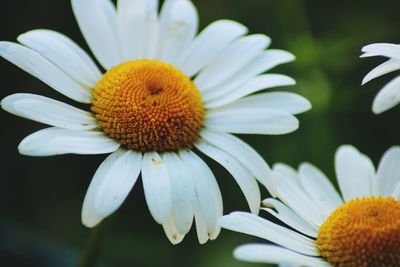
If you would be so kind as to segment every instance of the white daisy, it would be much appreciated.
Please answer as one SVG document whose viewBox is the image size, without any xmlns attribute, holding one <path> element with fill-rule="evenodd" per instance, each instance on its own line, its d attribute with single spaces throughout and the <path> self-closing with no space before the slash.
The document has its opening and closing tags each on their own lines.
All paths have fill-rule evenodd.
<svg viewBox="0 0 400 267">
<path fill-rule="evenodd" d="M 219 224 L 224 228 L 262 238 L 276 244 L 251 244 L 238 247 L 234 252 L 234 257 L 245 261 L 280 264 L 284 266 L 344 266 L 348 267 L 369 266 L 393 267 L 398 266 L 400 259 L 400 147 L 394 147 L 388 150 L 382 158 L 377 171 L 369 158 L 351 146 L 342 146 L 337 151 L 335 161 L 335 168 L 341 195 L 339 195 L 329 180 L 319 169 L 308 163 L 303 163 L 297 171 L 284 164 L 276 164 L 272 170 L 277 184 L 277 195 L 279 199 L 269 198 L 263 201 L 264 210 L 287 226 L 282 226 L 252 214 L 241 212 L 236 212 L 221 218 Z"/>
<path fill-rule="evenodd" d="M 243 191 L 252 212 L 258 213 L 260 196 L 256 179 L 274 193 L 274 185 L 268 175 L 268 165 L 251 147 L 231 134 L 285 134 L 298 129 L 298 121 L 293 115 L 310 109 L 310 103 L 301 96 L 286 92 L 271 92 L 249 95 L 272 87 L 292 85 L 296 82 L 286 75 L 263 73 L 278 65 L 294 60 L 294 55 L 282 50 L 266 50 L 271 40 L 263 34 L 246 35 L 248 29 L 235 21 L 223 20 L 212 23 L 197 36 L 198 16 L 194 5 L 189 0 L 167 0 L 158 15 L 158 0 L 119 0 L 116 8 L 110 0 L 72 0 L 73 11 L 87 43 L 106 72 L 102 74 L 88 55 L 65 35 L 49 30 L 32 30 L 18 37 L 20 44 L 0 41 L 0 55 L 63 94 L 78 102 L 90 104 L 90 111 L 84 111 L 52 99 L 32 94 L 17 94 L 4 98 L 1 104 L 4 109 L 13 114 L 53 126 L 35 133 L 24 139 L 19 146 L 20 153 L 33 156 L 45 156 L 71 153 L 80 154 L 95 154 L 112 153 L 100 166 L 93 178 L 83 203 L 82 223 L 91 228 L 116 210 L 124 201 L 141 173 L 147 204 L 154 219 L 163 226 L 170 241 L 175 244 L 180 242 L 191 227 L 194 217 L 200 243 L 216 238 L 220 230 L 216 219 L 223 214 L 220 190 L 212 172 L 202 159 L 193 152 L 195 148 L 217 161 L 231 173 Z"/>
<path fill-rule="evenodd" d="M 362 52 L 365 52 L 360 57 L 366 57 L 381 56 L 389 58 L 388 60 L 375 68 L 366 75 L 362 82 L 364 84 L 376 78 L 389 73 L 400 69 L 400 45 L 387 43 L 377 43 L 375 44 L 368 45 L 362 48 Z M 378 114 L 388 110 L 396 105 L 400 102 L 400 76 L 398 76 L 382 88 L 377 95 L 374 100 L 372 108 L 374 113 Z"/>
</svg>

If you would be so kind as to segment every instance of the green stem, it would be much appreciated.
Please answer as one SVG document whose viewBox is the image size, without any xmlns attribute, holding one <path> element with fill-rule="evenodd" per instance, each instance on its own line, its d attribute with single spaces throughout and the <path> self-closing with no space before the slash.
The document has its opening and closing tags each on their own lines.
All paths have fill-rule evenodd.
<svg viewBox="0 0 400 267">
<path fill-rule="evenodd" d="M 98 224 L 95 228 L 91 229 L 82 254 L 80 263 L 79 267 L 95 267 L 98 261 L 99 256 L 102 245 L 102 233 L 103 227 L 104 229 L 103 223 Z"/>
</svg>

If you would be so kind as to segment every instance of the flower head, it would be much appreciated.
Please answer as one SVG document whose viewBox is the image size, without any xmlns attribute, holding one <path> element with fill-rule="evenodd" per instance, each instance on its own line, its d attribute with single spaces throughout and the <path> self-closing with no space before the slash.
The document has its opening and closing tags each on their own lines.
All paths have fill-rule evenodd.
<svg viewBox="0 0 400 267">
<path fill-rule="evenodd" d="M 376 78 L 389 73 L 400 69 L 400 45 L 395 44 L 383 43 L 378 43 L 374 44 L 368 45 L 362 48 L 362 52 L 365 53 L 360 57 L 365 57 L 382 56 L 388 58 L 388 60 L 375 68 L 366 75 L 362 82 L 364 84 Z M 378 114 L 388 110 L 396 105 L 400 102 L 400 76 L 398 76 L 381 89 L 375 98 L 373 104 L 372 108 L 374 113 Z"/>
<path fill-rule="evenodd" d="M 215 177 L 207 165 L 197 154 L 196 149 L 220 163 L 230 172 L 244 192 L 252 212 L 258 213 L 261 198 L 256 180 L 265 185 L 271 192 L 276 192 L 266 162 L 249 146 L 232 134 L 285 134 L 298 129 L 298 120 L 293 116 L 309 109 L 311 104 L 299 95 L 281 92 L 269 92 L 249 95 L 271 87 L 294 85 L 294 80 L 286 75 L 264 73 L 276 66 L 294 60 L 294 56 L 286 51 L 268 49 L 270 38 L 261 34 L 247 35 L 247 27 L 233 21 L 223 20 L 212 23 L 196 36 L 198 28 L 198 14 L 192 2 L 187 0 L 167 0 L 158 14 L 158 0 L 119 0 L 116 8 L 111 0 L 72 0 L 72 7 L 84 37 L 96 58 L 105 71 L 101 71 L 87 53 L 66 36 L 50 30 L 33 30 L 18 36 L 19 43 L 0 42 L 0 55 L 61 93 L 78 102 L 91 105 L 85 111 L 55 100 L 32 94 L 14 94 L 2 100 L 2 108 L 8 112 L 52 126 L 26 137 L 19 146 L 20 153 L 33 156 L 47 156 L 71 153 L 80 154 L 100 154 L 111 153 L 99 167 L 92 180 L 83 203 L 82 223 L 92 228 L 120 207 L 141 174 L 147 204 L 154 219 L 163 226 L 170 241 L 175 244 L 180 242 L 190 229 L 194 218 L 196 224 L 199 241 L 203 243 L 217 237 L 220 229 L 217 225 L 217 218 L 222 215 L 222 198 Z"/>
<path fill-rule="evenodd" d="M 351 146 L 342 146 L 337 150 L 335 164 L 336 172 L 341 195 L 339 195 L 329 180 L 319 169 L 308 163 L 303 163 L 297 171 L 284 164 L 278 164 L 274 166 L 273 171 L 277 185 L 277 195 L 279 199 L 270 198 L 263 201 L 263 209 L 286 225 L 282 226 L 252 214 L 237 212 L 220 218 L 220 225 L 225 228 L 263 238 L 279 245 L 243 245 L 235 250 L 235 255 L 238 259 L 255 262 L 274 263 L 289 263 L 295 266 L 376 266 L 388 267 L 397 265 L 400 259 L 400 147 L 394 147 L 388 150 L 383 157 L 376 172 L 370 159 Z"/>
</svg>

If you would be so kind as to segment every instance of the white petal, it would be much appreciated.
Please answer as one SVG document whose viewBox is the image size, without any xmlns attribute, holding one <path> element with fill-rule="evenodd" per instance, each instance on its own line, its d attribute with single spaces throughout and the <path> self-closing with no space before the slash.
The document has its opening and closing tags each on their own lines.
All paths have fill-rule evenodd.
<svg viewBox="0 0 400 267">
<path fill-rule="evenodd" d="M 277 194 L 280 199 L 290 208 L 301 217 L 310 224 L 318 228 L 325 220 L 329 215 L 318 207 L 309 197 L 298 184 L 293 181 L 290 177 L 278 176 L 275 177 L 275 181 L 277 189 Z"/>
<path fill-rule="evenodd" d="M 339 186 L 345 201 L 355 198 L 365 196 L 370 196 L 372 193 L 372 185 L 375 174 L 375 169 L 371 160 L 365 155 L 361 153 L 355 148 L 351 146 L 341 146 L 337 151 L 335 157 L 335 168 Z"/>
<path fill-rule="evenodd" d="M 296 170 L 290 166 L 286 164 L 280 163 L 275 163 L 273 166 L 272 170 L 275 177 L 276 176 L 283 177 L 284 179 L 288 179 L 290 180 L 299 186 L 300 186 L 300 184 L 298 174 Z"/>
<path fill-rule="evenodd" d="M 200 72 L 194 81 L 200 91 L 204 91 L 220 84 L 227 80 L 257 57 L 270 43 L 269 37 L 260 34 L 258 35 L 252 35 L 240 38 L 231 44 L 222 52 L 218 58 L 217 58 L 204 68 L 204 70 Z"/>
<path fill-rule="evenodd" d="M 329 214 L 338 207 L 343 204 L 342 199 L 329 180 L 320 170 L 313 165 L 308 163 L 304 163 L 300 165 L 299 172 L 299 179 L 303 189 L 314 202 L 318 206 L 322 209 L 328 214 Z"/>
<path fill-rule="evenodd" d="M 256 78 L 256 76 L 271 69 L 272 68 L 280 64 L 286 63 L 294 60 L 294 56 L 288 52 L 281 50 L 266 50 L 253 60 L 238 73 L 233 77 L 219 86 L 205 90 L 209 94 L 215 99 L 225 96 L 229 92 L 234 91 L 235 89 L 243 87 L 245 83 L 247 83 Z M 290 79 L 291 83 L 294 83 L 294 80 Z"/>
<path fill-rule="evenodd" d="M 195 191 L 196 204 L 195 207 L 195 218 L 198 238 L 200 243 L 204 243 L 209 239 L 213 240 L 217 237 L 220 231 L 220 228 L 217 224 L 217 219 L 223 215 L 223 207 L 221 193 L 214 176 L 209 168 L 203 160 L 192 152 L 190 151 L 181 151 L 179 154 L 184 164 L 183 166 L 191 173 Z"/>
<path fill-rule="evenodd" d="M 101 132 L 93 131 L 80 131 L 56 128 L 54 127 L 41 130 L 32 134 L 27 137 L 20 143 L 18 148 L 20 153 L 24 155 L 35 156 L 47 156 L 67 154 L 104 154 L 116 151 L 121 145 Z"/>
<path fill-rule="evenodd" d="M 399 76 L 390 82 L 379 91 L 374 100 L 372 108 L 375 114 L 379 114 L 393 107 L 399 103 L 400 101 L 400 76 Z"/>
<path fill-rule="evenodd" d="M 61 33 L 49 30 L 34 30 L 23 34 L 18 37 L 18 41 L 22 44 L 32 49 L 40 54 L 50 61 L 76 81 L 90 88 L 94 88 L 102 75 L 98 68 L 86 52 L 70 39 Z"/>
<path fill-rule="evenodd" d="M 287 51 L 278 49 L 269 49 L 265 51 L 264 51 L 260 59 L 261 60 L 268 64 L 264 65 L 263 69 L 264 72 L 269 70 L 279 65 L 291 62 L 295 60 L 295 56 L 291 53 Z"/>
<path fill-rule="evenodd" d="M 376 189 L 377 187 L 376 193 L 381 196 L 391 196 L 394 190 L 398 184 L 400 180 L 400 147 L 396 146 L 386 151 L 381 160 L 378 169 L 377 174 L 377 178 L 376 182 L 377 184 Z"/>
<path fill-rule="evenodd" d="M 185 168 L 180 158 L 173 152 L 169 153 L 163 153 L 162 158 L 165 163 L 170 179 L 171 186 L 172 206 L 172 211 L 171 215 L 174 220 L 176 227 L 179 233 L 184 235 L 188 233 L 191 227 L 193 220 L 195 200 L 195 195 L 193 182 L 190 173 L 187 173 Z"/>
<path fill-rule="evenodd" d="M 257 180 L 265 186 L 274 197 L 276 194 L 276 190 L 274 181 L 272 176 L 270 172 L 270 168 L 262 157 L 251 147 L 236 137 L 229 134 L 219 133 L 214 132 L 206 130 L 201 131 L 201 137 L 206 141 L 211 144 L 219 148 L 235 158 L 249 170 L 255 176 Z"/>
<path fill-rule="evenodd" d="M 180 0 L 164 0 L 162 4 L 158 17 L 157 39 L 157 43 L 156 47 L 155 56 L 156 58 L 160 58 L 160 52 L 161 48 L 163 45 L 163 41 L 165 40 L 167 31 L 166 32 L 167 25 L 169 25 L 170 20 L 172 13 L 172 9 L 175 4 L 179 1 L 182 1 Z"/>
<path fill-rule="evenodd" d="M 160 58 L 164 61 L 172 64 L 176 63 L 178 56 L 189 46 L 196 34 L 198 27 L 198 16 L 196 8 L 191 1 L 185 0 L 177 0 L 172 3 L 167 16 L 166 22 L 160 21 L 160 37 L 159 44 L 161 45 L 160 50 Z"/>
<path fill-rule="evenodd" d="M 153 0 L 119 0 L 117 8 L 117 21 L 118 31 L 123 61 L 141 59 L 145 58 L 145 53 L 149 34 L 147 30 L 149 15 L 149 9 Z"/>
<path fill-rule="evenodd" d="M 79 102 L 86 103 L 91 103 L 92 98 L 91 89 L 85 87 L 74 80 L 64 72 L 38 53 L 30 49 L 15 43 L 9 42 L 0 42 L 0 55 L 4 58 L 35 77 L 47 84 L 55 90 Z"/>
<path fill-rule="evenodd" d="M 332 266 L 323 260 L 324 259 L 314 257 L 306 256 L 278 246 L 269 245 L 253 244 L 243 245 L 235 249 L 234 253 L 234 257 L 240 260 L 257 263 L 264 263 L 279 264 L 283 262 L 293 264 L 292 267 L 296 266 L 323 267 L 328 267 Z"/>
<path fill-rule="evenodd" d="M 213 110 L 207 113 L 206 117 L 205 124 L 208 129 L 225 132 L 241 134 L 264 134 L 277 135 L 289 133 L 297 130 L 299 126 L 299 122 L 293 115 L 280 111 L 264 108 L 254 107 L 256 108 L 229 108 L 218 110 Z"/>
<path fill-rule="evenodd" d="M 158 223 L 162 224 L 166 223 L 170 215 L 172 207 L 170 178 L 165 163 L 157 152 L 146 152 L 143 157 L 142 170 L 142 177 L 145 196 L 148 207 L 153 217 Z"/>
<path fill-rule="evenodd" d="M 261 198 L 259 189 L 255 178 L 247 168 L 246 168 L 239 162 L 228 154 L 214 146 L 204 141 L 197 144 L 196 147 L 202 152 L 222 165 L 226 169 L 230 172 L 240 187 L 248 202 L 251 212 L 255 214 L 258 214 L 260 207 Z"/>
<path fill-rule="evenodd" d="M 253 214 L 241 212 L 235 212 L 221 217 L 218 222 L 220 226 L 226 229 L 262 238 L 269 241 L 285 247 L 300 253 L 312 256 L 318 256 L 319 254 L 315 241 L 298 233 L 264 219 Z"/>
<path fill-rule="evenodd" d="M 159 16 L 159 24 L 161 24 L 160 29 L 160 31 L 162 26 L 163 28 L 163 24 L 167 24 L 171 14 L 171 10 L 174 4 L 178 1 L 181 1 L 179 0 L 167 0 L 163 1 L 163 6 L 162 4 Z M 161 35 L 161 31 L 159 34 Z"/>
<path fill-rule="evenodd" d="M 262 205 L 268 208 L 260 208 L 265 211 L 266 211 L 284 223 L 298 231 L 303 234 L 316 238 L 318 234 L 318 228 L 310 224 L 303 219 L 288 207 L 278 200 L 271 198 L 269 198 L 262 201 Z"/>
<path fill-rule="evenodd" d="M 283 263 L 278 264 L 278 267 L 301 267 L 299 264 L 295 263 L 285 262 L 281 262 Z"/>
<path fill-rule="evenodd" d="M 1 102 L 1 107 L 5 110 L 15 115 L 53 126 L 75 130 L 89 130 L 97 128 L 97 122 L 94 116 L 89 112 L 83 111 L 79 109 L 61 102 L 45 97 L 37 95 L 19 93 L 21 94 L 14 94 L 5 98 Z"/>
<path fill-rule="evenodd" d="M 361 58 L 373 57 L 378 56 L 377 54 L 373 53 L 364 53 L 360 55 L 360 59 Z"/>
<path fill-rule="evenodd" d="M 147 28 L 146 26 L 147 34 L 147 42 L 145 54 L 145 58 L 150 59 L 155 59 L 158 46 L 159 30 L 158 6 L 159 2 L 158 0 L 149 0 L 146 2 L 147 6 Z"/>
<path fill-rule="evenodd" d="M 113 3 L 109 0 L 72 0 L 72 8 L 82 33 L 86 41 L 98 60 L 106 70 L 121 63 L 122 59 L 118 42 L 118 35 L 116 19 L 116 12 Z"/>
<path fill-rule="evenodd" d="M 276 74 L 265 74 L 253 78 L 248 81 L 241 86 L 232 90 L 228 92 L 224 91 L 224 87 L 220 89 L 221 88 L 217 88 L 210 90 L 206 91 L 203 95 L 203 99 L 206 103 L 206 108 L 212 108 L 219 107 L 232 102 L 243 97 L 262 90 L 267 89 L 284 86 L 294 85 L 296 81 L 286 75 Z"/>
<path fill-rule="evenodd" d="M 224 106 L 220 107 L 222 109 L 229 108 L 227 109 L 241 108 L 260 107 L 264 107 L 269 109 L 278 110 L 291 114 L 298 114 L 307 111 L 311 108 L 311 104 L 308 100 L 301 96 L 297 94 L 288 92 L 270 92 L 266 93 L 258 94 L 243 98 Z"/>
<path fill-rule="evenodd" d="M 196 74 L 205 66 L 218 56 L 227 45 L 237 38 L 247 33 L 247 28 L 241 24 L 234 21 L 226 20 L 221 20 L 213 23 L 206 27 L 194 40 L 191 45 L 175 64 L 176 66 L 183 71 L 186 75 L 190 77 Z"/>
<path fill-rule="evenodd" d="M 297 170 L 286 164 L 280 163 L 275 163 L 273 166 L 271 174 L 278 185 L 280 180 L 288 180 L 292 184 L 299 190 L 304 194 L 304 192 L 302 188 Z"/>
<path fill-rule="evenodd" d="M 400 45 L 387 43 L 374 43 L 376 44 L 371 44 L 363 47 L 361 52 L 367 53 L 369 57 L 370 56 L 384 56 L 389 58 L 393 58 L 399 60 L 400 60 Z"/>
<path fill-rule="evenodd" d="M 171 215 L 162 225 L 165 232 L 170 242 L 174 245 L 176 245 L 183 241 L 185 235 L 180 234 L 177 229 L 174 221 Z"/>
<path fill-rule="evenodd" d="M 105 218 L 117 210 L 121 206 L 136 182 L 140 172 L 141 167 L 142 155 L 141 153 L 119 149 L 108 157 L 100 166 L 94 176 L 91 182 L 85 197 L 82 210 L 82 223 L 88 227 L 93 227 Z"/>
<path fill-rule="evenodd" d="M 197 203 L 194 207 L 195 222 L 196 226 L 197 237 L 200 244 L 206 244 L 209 239 L 209 234 L 207 230 L 205 220 L 200 206 Z"/>
<path fill-rule="evenodd" d="M 364 78 L 362 82 L 362 84 L 365 84 L 370 81 L 376 78 L 384 75 L 389 73 L 400 69 L 400 60 L 394 59 L 390 59 L 380 65 L 376 67 L 367 74 Z"/>
<path fill-rule="evenodd" d="M 394 189 L 392 194 L 391 196 L 396 199 L 399 200 L 400 200 L 400 182 L 398 182 L 398 183 Z"/>
</svg>

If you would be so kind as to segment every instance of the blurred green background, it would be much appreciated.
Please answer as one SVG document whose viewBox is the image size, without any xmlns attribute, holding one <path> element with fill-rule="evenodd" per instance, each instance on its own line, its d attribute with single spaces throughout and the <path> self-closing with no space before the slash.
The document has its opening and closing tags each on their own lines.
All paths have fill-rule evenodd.
<svg viewBox="0 0 400 267">
<path fill-rule="evenodd" d="M 377 162 L 387 147 L 398 144 L 400 130 L 398 124 L 399 106 L 379 116 L 373 115 L 371 111 L 372 99 L 378 91 L 396 73 L 376 80 L 364 87 L 360 85 L 363 76 L 384 59 L 359 59 L 361 46 L 375 42 L 389 42 L 398 43 L 400 39 L 400 2 L 396 0 L 331 0 L 322 1 L 300 0 L 196 0 L 201 19 L 201 28 L 217 19 L 227 18 L 239 21 L 248 26 L 253 33 L 265 33 L 273 39 L 272 48 L 288 49 L 297 56 L 297 62 L 277 68 L 272 71 L 288 74 L 298 80 L 298 85 L 289 89 L 301 93 L 313 103 L 313 110 L 300 116 L 301 126 L 297 132 L 283 136 L 242 136 L 245 140 L 256 148 L 271 165 L 275 162 L 284 162 L 295 166 L 304 161 L 313 162 L 334 179 L 333 159 L 336 148 L 342 144 L 353 144 Z M 1 129 L 0 244 L 0 267 L 68 267 L 77 266 L 81 252 L 89 235 L 89 230 L 80 224 L 81 203 L 91 178 L 104 156 L 80 156 L 72 155 L 44 158 L 23 157 L 17 153 L 17 145 L 22 138 L 44 126 L 37 123 L 15 117 L 3 111 L 0 113 Z M 231 255 L 233 248 L 239 244 L 262 240 L 224 230 L 218 239 L 203 246 L 198 245 L 194 228 L 180 246 L 172 246 L 164 235 L 162 228 L 153 221 L 145 203 L 140 181 L 122 207 L 104 224 L 99 266 L 141 266 L 242 267 L 263 265 L 236 262 Z M 50 28 L 64 33 L 87 49 L 72 14 L 69 0 L 29 0 L 7 1 L 2 0 L 0 40 L 13 41 L 20 33 L 37 28 Z M 1 98 L 16 92 L 29 92 L 48 96 L 71 103 L 68 99 L 55 92 L 39 81 L 5 61 L 0 60 Z M 233 210 L 246 210 L 245 200 L 231 176 L 215 163 L 208 160 L 215 173 L 222 191 L 226 213 Z"/>
</svg>

